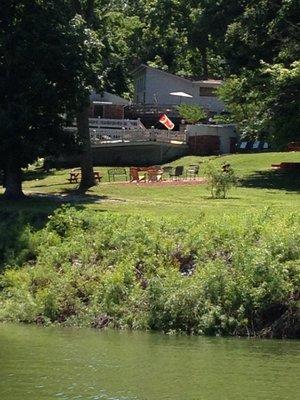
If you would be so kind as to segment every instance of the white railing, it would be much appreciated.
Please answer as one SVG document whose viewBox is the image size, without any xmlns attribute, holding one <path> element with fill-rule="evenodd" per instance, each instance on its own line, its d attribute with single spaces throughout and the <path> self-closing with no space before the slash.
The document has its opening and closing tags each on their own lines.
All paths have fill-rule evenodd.
<svg viewBox="0 0 300 400">
<path fill-rule="evenodd" d="M 127 119 L 115 119 L 93 118 L 89 118 L 89 123 L 90 127 L 101 129 L 102 128 L 123 129 L 128 130 L 137 129 L 141 129 L 146 130 L 145 126 L 144 126 L 140 120 L 140 119 L 133 120 Z"/>
<path fill-rule="evenodd" d="M 180 142 L 185 143 L 186 141 L 186 133 L 178 131 L 171 131 L 156 129 L 151 129 L 150 131 L 152 136 L 156 141 L 161 142 Z"/>
<path fill-rule="evenodd" d="M 101 129 L 97 128 L 90 128 L 90 132 L 91 140 L 92 144 L 98 146 L 102 144 L 117 143 L 144 142 L 151 142 L 174 143 L 181 144 L 186 143 L 186 134 L 182 132 L 178 131 L 171 131 L 155 129 L 113 129 L 105 128 Z M 78 129 L 75 127 L 67 127 L 66 130 L 76 131 Z"/>
<path fill-rule="evenodd" d="M 116 143 L 132 142 L 141 141 L 150 141 L 150 136 L 149 131 L 141 129 L 130 130 L 110 129 L 90 129 L 90 132 L 92 144 L 99 145 L 99 144 Z"/>
</svg>

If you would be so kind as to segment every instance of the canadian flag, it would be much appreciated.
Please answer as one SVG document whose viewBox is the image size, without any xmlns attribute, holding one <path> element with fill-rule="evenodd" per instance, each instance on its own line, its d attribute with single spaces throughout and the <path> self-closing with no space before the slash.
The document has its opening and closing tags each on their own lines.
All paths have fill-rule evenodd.
<svg viewBox="0 0 300 400">
<path fill-rule="evenodd" d="M 162 114 L 159 119 L 159 122 L 163 124 L 168 130 L 172 130 L 174 127 L 174 123 L 168 118 L 166 114 Z"/>
</svg>

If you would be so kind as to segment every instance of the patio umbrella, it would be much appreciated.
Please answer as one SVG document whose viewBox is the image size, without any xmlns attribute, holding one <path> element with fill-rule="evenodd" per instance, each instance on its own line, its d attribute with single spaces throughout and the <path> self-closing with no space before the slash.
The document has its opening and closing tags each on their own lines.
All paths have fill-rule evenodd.
<svg viewBox="0 0 300 400">
<path fill-rule="evenodd" d="M 179 92 L 181 91 L 177 92 L 170 92 L 169 94 L 173 96 L 177 96 L 180 97 L 180 103 L 181 105 L 182 97 L 188 98 L 192 98 L 193 96 L 187 93 L 183 92 Z"/>
</svg>

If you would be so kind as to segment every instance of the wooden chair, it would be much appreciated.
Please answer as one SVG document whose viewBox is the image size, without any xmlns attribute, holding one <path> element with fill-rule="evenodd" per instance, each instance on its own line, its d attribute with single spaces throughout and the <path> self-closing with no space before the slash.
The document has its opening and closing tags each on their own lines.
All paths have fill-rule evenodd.
<svg viewBox="0 0 300 400">
<path fill-rule="evenodd" d="M 148 182 L 157 182 L 162 180 L 163 170 L 162 170 L 159 168 L 150 168 L 148 169 L 147 170 L 148 178 Z"/>
<path fill-rule="evenodd" d="M 145 173 L 141 176 L 140 177 L 139 170 L 137 167 L 130 167 L 130 182 L 145 182 L 146 180 L 146 173 Z"/>
</svg>

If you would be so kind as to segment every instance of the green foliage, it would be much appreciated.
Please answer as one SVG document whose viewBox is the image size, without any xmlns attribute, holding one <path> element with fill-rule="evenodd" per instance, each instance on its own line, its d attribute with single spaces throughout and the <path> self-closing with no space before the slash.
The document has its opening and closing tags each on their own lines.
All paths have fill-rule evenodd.
<svg viewBox="0 0 300 400">
<path fill-rule="evenodd" d="M 176 107 L 181 117 L 188 122 L 193 124 L 207 118 L 207 116 L 202 107 L 196 105 L 188 104 L 181 104 Z"/>
<path fill-rule="evenodd" d="M 203 171 L 204 175 L 208 181 L 208 184 L 213 198 L 225 198 L 229 190 L 234 186 L 236 186 L 238 181 L 233 169 L 229 164 L 225 164 L 221 167 L 209 161 L 204 164 Z"/>
<path fill-rule="evenodd" d="M 6 266 L 19 266 L 35 257 L 35 236 L 33 233 L 33 229 L 28 220 L 20 213 L 0 212 L 0 272 Z"/>
<path fill-rule="evenodd" d="M 35 161 L 39 157 L 51 154 L 62 154 L 66 148 L 70 151 L 72 145 L 79 142 L 78 138 L 72 133 L 64 131 L 64 115 L 69 113 L 73 114 L 84 105 L 89 92 L 89 85 L 97 85 L 99 74 L 99 63 L 101 67 L 100 43 L 94 32 L 87 28 L 85 21 L 79 15 L 75 15 L 70 3 L 63 0 L 5 2 L 1 5 L 0 26 L 0 90 L 2 94 L 0 100 L 0 168 L 4 170 L 7 180 L 14 183 L 14 192 L 21 191 L 20 169 Z M 12 184 L 8 184 L 6 189 L 12 191 Z"/>
<path fill-rule="evenodd" d="M 111 214 L 99 214 L 62 207 L 53 215 L 46 227 L 39 231 L 31 233 L 31 241 L 35 255 L 29 262 L 24 260 L 21 268 L 6 268 L 0 278 L 0 320 L 87 326 L 102 326 L 106 324 L 116 327 L 138 329 L 154 329 L 169 332 L 184 332 L 192 334 L 250 335 L 261 333 L 278 336 L 295 335 L 296 295 L 300 282 L 299 260 L 300 256 L 300 217 L 292 214 L 285 216 L 273 214 L 269 209 L 262 213 L 250 213 L 239 216 L 225 216 L 216 220 L 202 216 L 201 221 L 161 221 Z M 281 324 L 287 314 L 289 323 Z"/>
<path fill-rule="evenodd" d="M 299 20 L 297 14 L 299 8 L 299 4 L 298 0 L 279 1 L 269 0 L 259 0 L 254 2 L 248 0 L 240 3 L 244 3 L 235 17 L 228 25 L 226 29 L 224 50 L 226 59 L 230 67 L 231 72 L 237 73 L 241 72 L 245 69 L 250 70 L 254 70 L 260 68 L 261 60 L 270 64 L 283 62 L 286 66 L 299 58 L 299 53 L 300 49 L 298 37 L 299 37 Z"/>
<path fill-rule="evenodd" d="M 260 112 L 266 114 L 265 123 L 270 134 L 271 140 L 282 147 L 288 142 L 299 139 L 300 123 L 300 61 L 296 61 L 285 67 L 283 64 L 275 64 L 271 65 L 265 64 L 262 67 L 262 73 L 267 83 L 267 93 L 264 94 L 262 108 Z M 258 87 L 254 88 L 258 91 Z"/>
<path fill-rule="evenodd" d="M 298 101 L 300 94 L 300 63 L 297 61 L 286 67 L 282 64 L 277 64 L 271 65 L 264 63 L 254 72 L 245 72 L 239 76 L 233 76 L 227 80 L 218 91 L 218 95 L 224 101 L 232 119 L 237 123 L 241 132 L 245 138 L 258 139 L 262 137 L 267 139 L 272 142 L 282 146 L 288 142 L 297 139 L 300 126 L 300 102 Z"/>
</svg>

